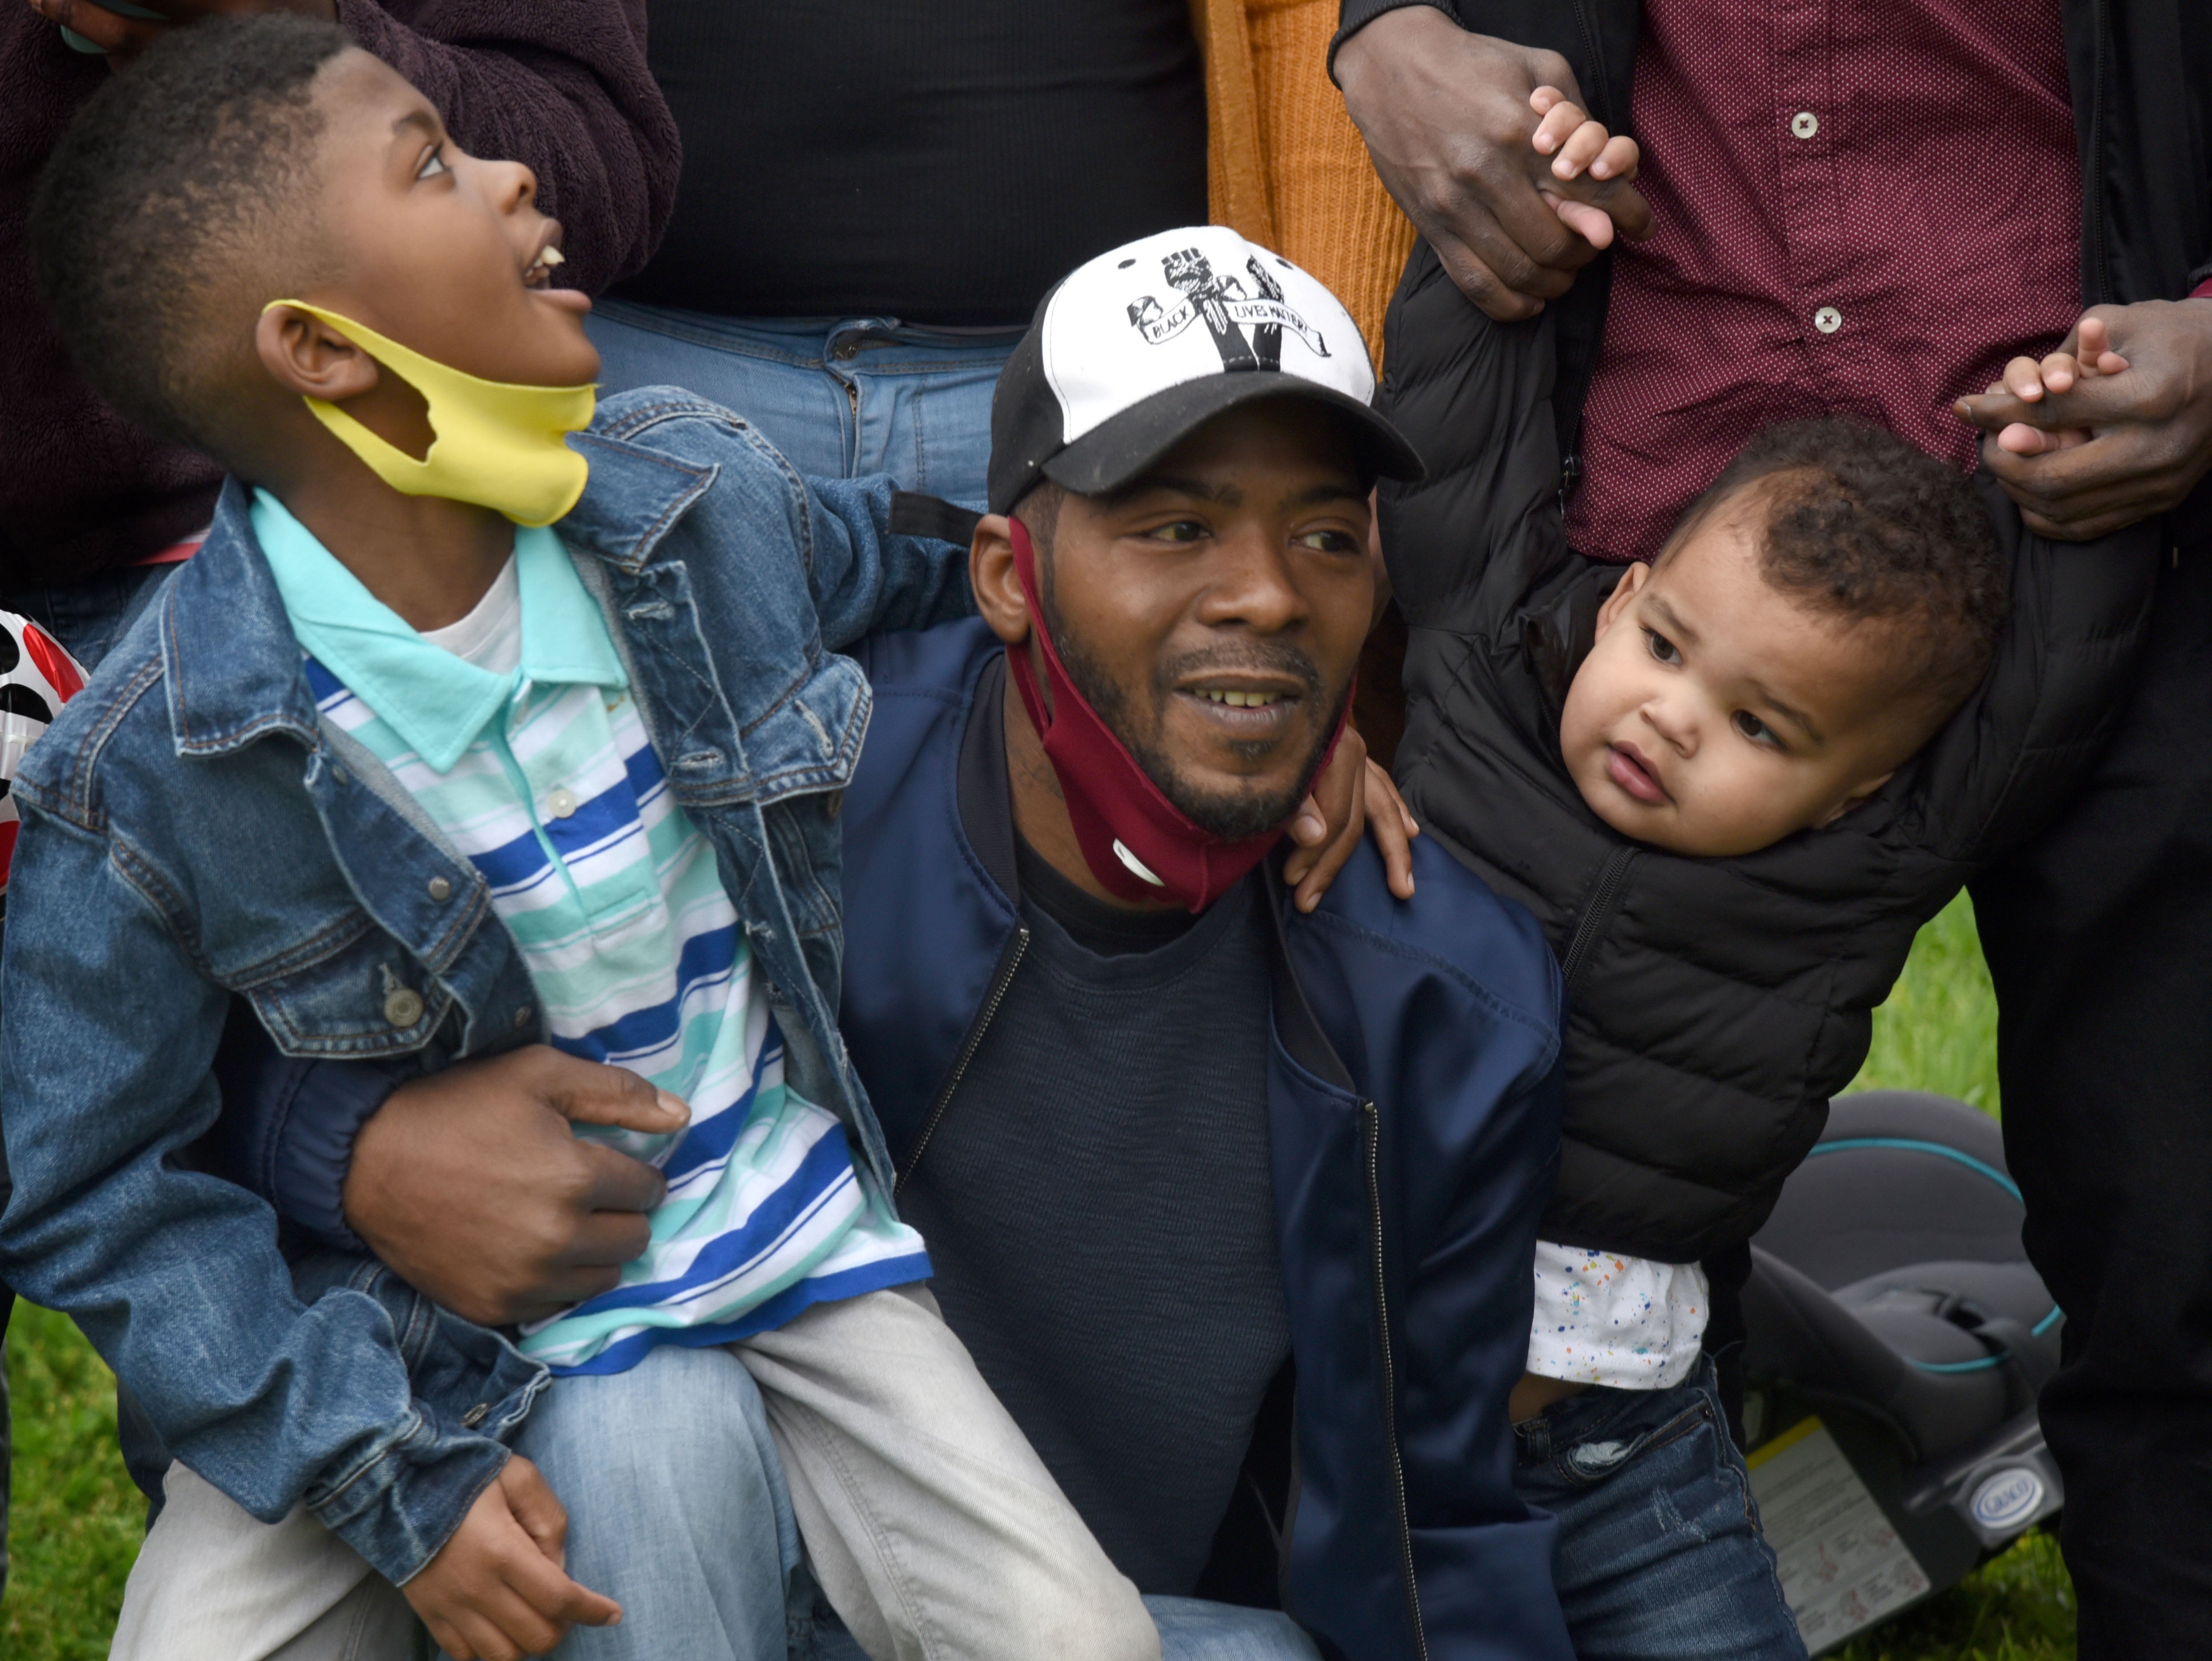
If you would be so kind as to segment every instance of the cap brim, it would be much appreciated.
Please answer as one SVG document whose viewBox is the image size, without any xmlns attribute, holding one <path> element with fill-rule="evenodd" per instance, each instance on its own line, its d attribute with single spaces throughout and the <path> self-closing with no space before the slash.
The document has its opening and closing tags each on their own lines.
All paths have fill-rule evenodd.
<svg viewBox="0 0 2212 1661">
<path fill-rule="evenodd" d="M 1426 472 L 1419 454 L 1390 423 L 1370 406 L 1344 393 L 1291 375 L 1264 372 L 1210 374 L 1159 392 L 1115 416 L 1047 459 L 1040 469 L 1049 479 L 1079 495 L 1092 496 L 1115 490 L 1137 478 L 1163 455 L 1212 419 L 1229 410 L 1263 399 L 1290 399 L 1317 404 L 1345 416 L 1364 469 L 1375 477 L 1417 483 Z"/>
</svg>

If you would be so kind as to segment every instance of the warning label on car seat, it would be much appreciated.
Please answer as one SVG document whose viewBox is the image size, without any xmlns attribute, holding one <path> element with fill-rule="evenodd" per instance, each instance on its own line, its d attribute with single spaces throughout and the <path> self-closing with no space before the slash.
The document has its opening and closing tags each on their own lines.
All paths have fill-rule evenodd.
<svg viewBox="0 0 2212 1661">
<path fill-rule="evenodd" d="M 1782 1588 L 1808 1652 L 1817 1656 L 1927 1593 L 1931 1583 L 1820 1418 L 1809 1416 L 1748 1455 L 1752 1484 L 1765 1538 L 1777 1556 Z"/>
</svg>

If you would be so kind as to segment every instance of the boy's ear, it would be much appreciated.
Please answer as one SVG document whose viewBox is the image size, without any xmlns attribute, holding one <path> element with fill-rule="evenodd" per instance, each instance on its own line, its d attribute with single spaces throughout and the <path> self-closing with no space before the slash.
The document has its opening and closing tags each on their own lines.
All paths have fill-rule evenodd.
<svg viewBox="0 0 2212 1661">
<path fill-rule="evenodd" d="M 337 405 L 374 389 L 379 382 L 377 362 L 331 326 L 306 312 L 284 304 L 265 309 L 258 320 L 255 334 L 256 351 L 265 369 L 279 385 L 294 392 Z"/>
<path fill-rule="evenodd" d="M 980 613 L 1002 642 L 1017 646 L 1028 639 L 1032 627 L 1029 610 L 1015 566 L 1009 519 L 1002 514 L 986 514 L 976 525 L 970 548 L 970 587 Z"/>
<path fill-rule="evenodd" d="M 1638 561 L 1626 567 L 1612 593 L 1602 605 L 1595 619 L 1595 640 L 1602 640 L 1614 623 L 1627 609 L 1634 596 L 1650 578 L 1652 568 L 1649 563 Z"/>
</svg>

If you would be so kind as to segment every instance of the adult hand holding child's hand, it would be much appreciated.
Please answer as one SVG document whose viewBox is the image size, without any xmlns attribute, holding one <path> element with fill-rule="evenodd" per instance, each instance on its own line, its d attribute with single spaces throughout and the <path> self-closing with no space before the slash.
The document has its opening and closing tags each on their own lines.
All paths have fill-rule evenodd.
<svg viewBox="0 0 2212 1661">
<path fill-rule="evenodd" d="M 2088 541 L 2177 507 L 2212 467 L 2212 298 L 2094 307 L 2051 358 L 2014 360 L 1986 393 L 1957 399 L 1954 411 L 1984 431 L 1983 463 L 2018 504 L 2031 531 L 2058 539 Z"/>
<path fill-rule="evenodd" d="M 1571 69 L 1560 55 L 1468 32 L 1432 6 L 1413 5 L 1387 12 L 1362 27 L 1340 46 L 1333 65 L 1351 115 L 1361 131 L 1382 182 L 1433 248 L 1457 286 L 1489 316 L 1501 321 L 1526 319 L 1568 290 L 1577 271 L 1607 245 L 1588 234 L 1597 218 L 1633 241 L 1649 235 L 1651 212 L 1642 196 L 1615 169 L 1615 155 L 1593 155 L 1565 175 L 1551 166 L 1553 152 L 1534 147 L 1541 114 L 1530 100 L 1544 87 L 1579 107 L 1584 102 Z M 1589 220 L 1571 220 L 1546 198 L 1589 205 Z"/>
<path fill-rule="evenodd" d="M 689 1107 L 627 1071 L 532 1046 L 421 1078 L 397 1090 L 360 1131 L 343 1193 L 345 1219 L 386 1265 L 442 1305 L 482 1324 L 501 1325 L 542 1318 L 618 1284 L 622 1265 L 641 1255 L 649 1242 L 648 1211 L 662 1199 L 665 1182 L 653 1166 L 574 1135 L 573 1123 L 599 1124 L 654 1135 L 673 1134 L 689 1123 Z"/>
</svg>

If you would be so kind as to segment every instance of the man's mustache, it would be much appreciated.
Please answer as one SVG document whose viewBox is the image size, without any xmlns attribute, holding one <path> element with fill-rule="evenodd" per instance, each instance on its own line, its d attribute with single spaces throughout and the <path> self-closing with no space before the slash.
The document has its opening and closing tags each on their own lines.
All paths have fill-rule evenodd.
<svg viewBox="0 0 2212 1661">
<path fill-rule="evenodd" d="M 1286 642 L 1253 642 L 1190 652 L 1164 660 L 1155 668 L 1154 684 L 1163 700 L 1184 681 L 1218 672 L 1252 672 L 1287 676 L 1298 681 L 1307 699 L 1317 701 L 1323 688 L 1319 668 L 1304 651 Z"/>
</svg>

